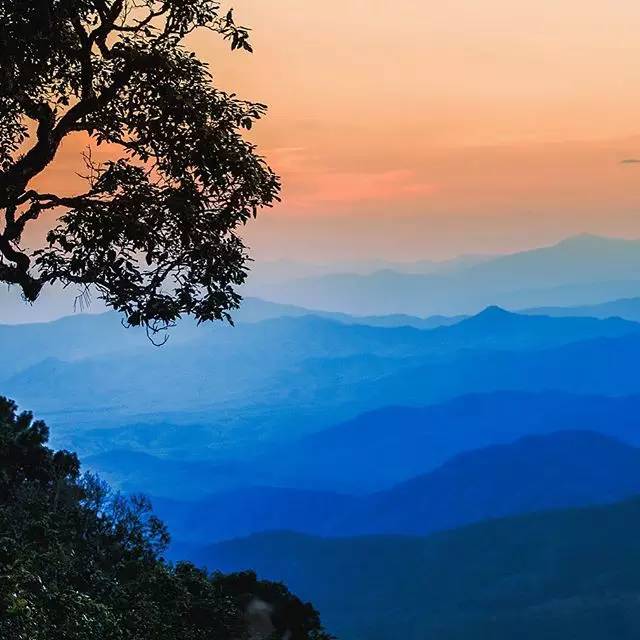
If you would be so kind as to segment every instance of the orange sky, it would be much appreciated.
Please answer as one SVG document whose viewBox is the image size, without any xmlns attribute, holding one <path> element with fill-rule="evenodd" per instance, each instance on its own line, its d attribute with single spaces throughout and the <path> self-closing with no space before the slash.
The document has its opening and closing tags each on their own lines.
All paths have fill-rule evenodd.
<svg viewBox="0 0 640 640">
<path fill-rule="evenodd" d="M 269 117 L 256 130 L 255 139 L 285 182 L 284 203 L 252 225 L 246 234 L 255 255 L 264 258 L 340 259 L 366 257 L 406 258 L 443 257 L 462 252 L 504 251 L 551 241 L 575 232 L 587 231 L 640 237 L 640 165 L 620 164 L 621 160 L 640 155 L 640 4 L 624 0 L 561 0 L 439 0 L 235 0 L 236 19 L 252 27 L 255 54 L 231 53 L 208 35 L 197 36 L 191 44 L 210 61 L 219 85 L 270 105 Z M 79 145 L 68 143 L 65 156 L 51 171 L 48 180 L 65 183 Z"/>
</svg>

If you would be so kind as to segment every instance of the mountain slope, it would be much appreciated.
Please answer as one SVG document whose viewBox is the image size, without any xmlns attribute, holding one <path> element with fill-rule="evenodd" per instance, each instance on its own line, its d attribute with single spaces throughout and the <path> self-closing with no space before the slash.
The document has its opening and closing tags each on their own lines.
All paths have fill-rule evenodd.
<svg viewBox="0 0 640 640">
<path fill-rule="evenodd" d="M 151 346 L 141 334 L 142 345 L 121 351 L 74 357 L 71 340 L 63 341 L 70 354 L 46 358 L 21 371 L 0 380 L 1 388 L 25 406 L 32 406 L 56 426 L 56 445 L 90 455 L 111 450 L 135 449 L 162 457 L 223 459 L 263 455 L 284 444 L 370 410 L 391 405 L 425 406 L 465 394 L 502 390 L 541 391 L 551 389 L 588 394 L 640 394 L 640 380 L 635 374 L 640 354 L 640 324 L 617 319 L 553 318 L 512 314 L 494 307 L 452 326 L 425 331 L 409 327 L 387 328 L 344 324 L 317 317 L 282 318 L 255 323 L 240 323 L 237 327 L 209 326 L 173 337 L 161 350 Z M 0 343 L 15 349 L 15 333 L 7 332 Z M 296 465 L 298 457 L 287 457 L 283 472 Z M 115 316 L 100 316 L 96 323 L 117 322 Z M 310 487 L 351 492 L 348 486 Z M 77 318 L 78 322 L 92 324 L 93 318 Z M 391 476 L 391 483 L 408 478 Z M 428 469 L 413 467 L 414 475 Z"/>
<path fill-rule="evenodd" d="M 606 434 L 640 446 L 640 395 L 620 398 L 568 394 L 548 391 L 536 393 L 500 391 L 491 393 L 467 395 L 442 403 L 424 407 L 388 407 L 361 415 L 349 421 L 305 438 L 285 447 L 276 454 L 283 483 L 294 483 L 298 486 L 354 492 L 376 491 L 438 467 L 454 456 L 464 451 L 512 441 L 524 436 L 570 429 L 592 430 Z"/>
<path fill-rule="evenodd" d="M 452 326 L 436 328 L 428 334 L 435 341 L 439 340 L 451 350 L 460 349 L 533 349 L 548 348 L 590 339 L 596 337 L 615 337 L 635 333 L 640 326 L 633 322 L 619 318 L 597 319 L 585 317 L 573 318 L 558 318 L 543 316 L 530 316 L 512 313 L 496 306 L 491 306 L 474 316 L 463 319 Z"/>
<path fill-rule="evenodd" d="M 156 496 L 201 498 L 211 493 L 254 485 L 289 487 L 308 490 L 363 494 L 384 490 L 413 477 L 432 471 L 460 453 L 493 445 L 510 443 L 524 436 L 566 430 L 588 430 L 602 433 L 636 446 L 640 445 L 640 396 L 604 397 L 557 393 L 496 392 L 470 395 L 427 407 L 390 407 L 363 414 L 354 419 L 257 456 L 245 457 L 243 461 L 225 460 L 207 462 L 193 459 L 175 460 L 132 451 L 114 450 L 86 458 L 88 464 L 112 483 L 127 490 L 142 491 Z M 69 435 L 71 441 L 106 442 L 107 438 L 116 438 L 119 445 L 127 442 L 130 448 L 164 451 L 171 450 L 175 459 L 183 452 L 203 456 L 198 444 L 212 436 L 207 426 L 151 424 L 143 426 L 122 427 L 116 434 L 93 433 Z"/>
<path fill-rule="evenodd" d="M 192 502 L 153 497 L 154 510 L 169 527 L 173 539 L 183 542 L 197 542 L 201 544 L 250 535 L 260 531 L 290 529 L 302 532 L 316 534 L 340 529 L 340 522 L 352 511 L 360 505 L 361 500 L 355 497 L 328 492 L 308 491 L 263 486 L 243 488 L 221 492 Z"/>
<path fill-rule="evenodd" d="M 324 492 L 265 487 L 252 487 L 217 493 L 192 502 L 160 498 L 153 499 L 154 509 L 168 525 L 175 540 L 205 544 L 268 530 L 291 530 L 310 534 L 340 536 L 360 534 L 424 534 L 490 518 L 533 512 L 551 508 L 592 505 L 617 501 L 640 493 L 640 450 L 607 437 L 592 432 L 559 432 L 543 436 L 528 437 L 511 444 L 490 447 L 461 454 L 430 473 L 414 478 L 387 491 L 367 496 L 357 497 Z"/>
<path fill-rule="evenodd" d="M 264 534 L 189 551 L 196 562 L 224 570 L 254 567 L 261 576 L 285 581 L 303 597 L 314 599 L 329 629 L 343 640 L 386 640 L 390 638 L 452 640 L 568 639 L 597 640 L 604 638 L 634 640 L 640 632 L 640 499 L 604 507 L 553 511 L 516 518 L 491 521 L 423 538 L 379 537 L 324 539 L 289 533 Z"/>
<path fill-rule="evenodd" d="M 547 307 L 527 309 L 520 312 L 535 315 L 543 315 L 555 317 L 582 317 L 605 318 L 618 317 L 633 321 L 640 321 L 640 298 L 626 298 L 593 305 L 566 307 Z"/>
<path fill-rule="evenodd" d="M 396 533 L 420 535 L 482 520 L 563 507 L 583 506 L 618 501 L 640 493 L 640 449 L 592 432 L 565 431 L 542 436 L 529 436 L 510 444 L 490 447 L 461 454 L 430 473 L 412 479 L 385 492 L 366 498 L 359 512 L 351 511 L 332 533 L 339 535 L 354 533 Z"/>
</svg>

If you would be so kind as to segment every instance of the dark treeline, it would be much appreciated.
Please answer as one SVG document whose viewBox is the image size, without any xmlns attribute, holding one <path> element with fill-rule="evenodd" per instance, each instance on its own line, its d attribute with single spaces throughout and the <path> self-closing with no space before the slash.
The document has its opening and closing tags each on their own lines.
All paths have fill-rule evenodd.
<svg viewBox="0 0 640 640">
<path fill-rule="evenodd" d="M 41 421 L 34 421 L 30 413 L 18 413 L 15 403 L 0 397 L 0 638 L 16 640 L 184 640 L 264 638 L 288 638 L 292 640 L 328 640 L 313 606 L 301 602 L 282 585 L 258 580 L 251 572 L 231 575 L 209 574 L 188 563 L 168 564 L 162 557 L 170 538 L 164 524 L 152 514 L 149 502 L 143 497 L 125 497 L 111 491 L 107 485 L 91 474 L 81 475 L 77 455 L 64 451 L 55 452 L 47 447 L 48 427 Z"/>
</svg>

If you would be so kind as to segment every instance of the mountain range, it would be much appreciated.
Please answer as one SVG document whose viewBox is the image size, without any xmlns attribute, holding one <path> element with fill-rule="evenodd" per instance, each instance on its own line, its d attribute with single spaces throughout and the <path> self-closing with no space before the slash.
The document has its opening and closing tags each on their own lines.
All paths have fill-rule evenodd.
<svg viewBox="0 0 640 640">
<path fill-rule="evenodd" d="M 255 285 L 259 283 L 275 283 L 287 280 L 293 277 L 312 277 L 333 274 L 343 274 L 348 273 L 364 275 L 386 270 L 390 270 L 410 274 L 452 273 L 476 264 L 480 264 L 495 257 L 488 254 L 468 254 L 445 260 L 436 260 L 426 259 L 411 261 L 395 261 L 380 259 L 374 259 L 355 261 L 335 261 L 328 263 L 315 263 L 286 260 L 259 261 L 254 262 L 250 275 L 250 284 Z"/>
<path fill-rule="evenodd" d="M 346 263 L 317 264 L 283 261 L 254 263 L 248 282 L 241 290 L 245 298 L 257 297 L 297 307 L 369 317 L 367 322 L 372 323 L 381 316 L 396 316 L 398 321 L 406 321 L 416 317 L 473 315 L 493 303 L 513 310 L 536 307 L 589 305 L 640 295 L 640 241 L 583 234 L 568 238 L 554 245 L 505 255 L 469 255 L 441 262 L 429 260 L 402 262 L 375 260 Z M 0 323 L 28 322 L 33 317 L 48 320 L 71 314 L 77 306 L 77 292 L 53 287 L 44 292 L 34 308 L 23 303 L 17 290 L 0 292 Z M 104 305 L 95 297 L 87 309 L 93 313 L 104 311 Z"/>
<path fill-rule="evenodd" d="M 235 322 L 257 322 L 279 318 L 288 317 L 298 318 L 308 316 L 313 316 L 335 321 L 343 324 L 393 328 L 394 327 L 411 327 L 419 329 L 431 329 L 439 327 L 452 325 L 468 317 L 464 315 L 454 316 L 435 315 L 426 317 L 411 316 L 404 314 L 394 314 L 371 316 L 350 315 L 345 313 L 324 311 L 291 305 L 274 303 L 257 298 L 248 297 L 244 299 L 241 308 L 232 314 Z"/>
<path fill-rule="evenodd" d="M 462 396 L 441 404 L 419 407 L 390 407 L 363 414 L 354 419 L 280 446 L 264 454 L 248 458 L 217 461 L 173 459 L 130 449 L 110 450 L 87 458 L 86 462 L 113 484 L 131 491 L 143 491 L 159 497 L 199 499 L 210 493 L 259 485 L 263 487 L 289 487 L 297 490 L 359 495 L 382 491 L 411 478 L 434 470 L 458 454 L 499 444 L 509 444 L 527 435 L 546 434 L 570 429 L 594 431 L 640 447 L 640 396 L 608 397 L 577 395 L 555 392 L 527 393 L 506 391 Z M 195 446 L 204 437 L 197 429 L 163 425 L 132 429 L 141 436 L 136 448 L 147 442 L 149 449 L 166 449 L 181 438 L 184 447 Z"/>
<path fill-rule="evenodd" d="M 522 313 L 548 316 L 555 317 L 581 317 L 604 318 L 618 317 L 634 321 L 640 321 L 640 297 L 626 298 L 596 304 L 579 306 L 557 307 L 545 307 L 523 310 Z"/>
<path fill-rule="evenodd" d="M 541 391 L 552 389 L 589 394 L 640 394 L 640 381 L 633 376 L 640 347 L 640 324 L 620 319 L 565 318 L 519 315 L 492 306 L 476 316 L 426 331 L 410 327 L 379 327 L 345 323 L 313 316 L 285 317 L 255 322 L 239 322 L 236 327 L 182 325 L 163 348 L 152 347 L 142 332 L 131 332 L 121 344 L 117 338 L 124 330 L 113 315 L 76 317 L 45 325 L 0 327 L 0 345 L 10 356 L 0 364 L 0 378 L 4 392 L 36 410 L 56 426 L 56 446 L 72 447 L 86 456 L 117 449 L 135 449 L 156 455 L 205 459 L 254 456 L 372 409 L 393 405 L 427 405 L 468 393 L 504 390 Z M 607 377 L 597 374 L 613 366 Z"/>
<path fill-rule="evenodd" d="M 0 389 L 49 422 L 54 447 L 80 451 L 86 468 L 126 493 L 147 493 L 174 536 L 169 555 L 224 570 L 255 569 L 264 577 L 282 581 L 320 609 L 327 626 L 343 640 L 464 640 L 636 638 L 640 632 L 640 548 L 637 537 L 640 514 L 640 242 L 580 235 L 550 247 L 504 256 L 470 256 L 444 263 L 319 265 L 260 264 L 243 291 L 268 298 L 248 297 L 234 316 L 234 326 L 179 322 L 163 347 L 152 346 L 143 330 L 124 328 L 116 314 L 73 315 L 50 323 L 0 325 Z"/>
<path fill-rule="evenodd" d="M 407 273 L 392 269 L 386 269 L 371 273 L 348 273 L 297 277 L 293 274 L 282 280 L 247 285 L 247 294 L 277 302 L 361 315 L 404 314 L 420 316 L 474 314 L 488 305 L 495 304 L 512 309 L 554 305 L 570 306 L 603 302 L 616 298 L 636 296 L 640 293 L 640 241 L 582 235 L 570 238 L 552 246 L 487 259 L 444 273 Z"/>
<path fill-rule="evenodd" d="M 160 498 L 153 498 L 154 509 L 168 525 L 175 540 L 204 544 L 270 530 L 288 530 L 326 536 L 347 536 L 369 534 L 396 534 L 421 535 L 488 519 L 540 511 L 545 509 L 608 503 L 640 494 L 640 449 L 594 432 L 570 431 L 522 438 L 511 444 L 492 446 L 459 454 L 436 469 L 384 491 L 363 496 L 352 496 L 330 492 L 271 487 L 247 487 L 218 493 L 195 501 Z"/>
<path fill-rule="evenodd" d="M 640 612 L 637 605 L 640 587 L 640 499 L 610 505 L 577 509 L 555 510 L 504 519 L 491 520 L 425 537 L 379 536 L 339 538 L 323 538 L 288 532 L 270 532 L 204 547 L 182 546 L 175 552 L 190 557 L 195 563 L 224 570 L 235 570 L 252 567 L 262 576 L 283 580 L 303 598 L 312 600 L 321 612 L 326 626 L 342 640 L 422 640 L 432 638 L 451 640 L 573 639 L 588 640 L 634 640 L 640 633 Z"/>
</svg>

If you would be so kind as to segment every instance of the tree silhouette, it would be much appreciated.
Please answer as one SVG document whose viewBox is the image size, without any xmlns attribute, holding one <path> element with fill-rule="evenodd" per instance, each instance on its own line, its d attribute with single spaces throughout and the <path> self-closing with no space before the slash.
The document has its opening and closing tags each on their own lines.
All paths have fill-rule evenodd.
<svg viewBox="0 0 640 640">
<path fill-rule="evenodd" d="M 94 288 L 107 305 L 125 314 L 128 325 L 142 325 L 155 332 L 187 313 L 200 321 L 227 318 L 240 301 L 236 288 L 246 277 L 248 255 L 236 231 L 262 208 L 277 201 L 280 181 L 241 133 L 265 113 L 265 105 L 243 101 L 214 87 L 208 66 L 184 46 L 184 39 L 196 30 L 206 30 L 230 42 L 231 48 L 251 51 L 247 29 L 236 25 L 231 12 L 223 13 L 217 0 L 3 0 L 0 6 L 0 213 L 4 219 L 0 240 L 0 282 L 19 286 L 26 301 L 35 301 L 44 286 L 53 283 L 78 286 L 82 293 Z M 80 132 L 97 144 L 110 143 L 117 152 L 113 160 L 99 165 L 85 153 L 87 190 L 73 196 L 39 192 L 32 183 L 55 158 L 65 137 Z M 45 245 L 32 252 L 24 248 L 24 228 L 45 214 L 54 217 Z"/>
</svg>

